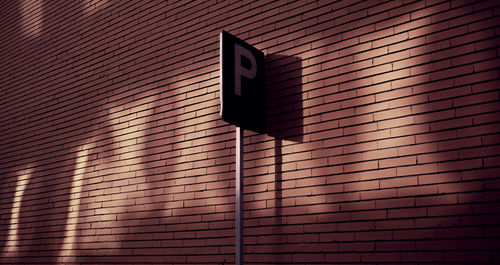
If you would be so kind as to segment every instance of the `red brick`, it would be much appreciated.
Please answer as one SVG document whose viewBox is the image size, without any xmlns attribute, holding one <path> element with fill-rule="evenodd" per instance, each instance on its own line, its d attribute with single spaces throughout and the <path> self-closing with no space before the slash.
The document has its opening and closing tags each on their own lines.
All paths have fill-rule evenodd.
<svg viewBox="0 0 500 265">
<path fill-rule="evenodd" d="M 428 101 L 428 96 L 426 95 L 417 95 L 413 96 L 405 97 L 399 99 L 393 100 L 389 102 L 390 108 L 396 108 L 410 105 L 422 103 Z"/>
<path fill-rule="evenodd" d="M 441 150 L 450 150 L 454 149 L 472 147 L 481 145 L 481 138 L 477 137 L 469 137 L 471 138 L 464 139 L 460 139 L 445 141 L 445 139 L 442 139 L 442 141 L 438 143 L 438 149 Z"/>
<path fill-rule="evenodd" d="M 376 121 L 388 119 L 393 119 L 397 117 L 404 116 L 405 116 L 411 113 L 410 111 L 410 107 L 404 107 L 402 108 L 392 109 L 379 112 L 378 111 L 375 115 L 374 113 L 374 118 Z"/>
<path fill-rule="evenodd" d="M 406 137 L 389 138 L 391 139 L 384 140 L 380 140 L 377 142 L 378 146 L 379 149 L 386 148 L 400 146 L 410 145 L 415 144 L 415 137 L 413 136 L 404 136 Z"/>
<path fill-rule="evenodd" d="M 406 187 L 409 186 L 414 186 L 419 184 L 418 181 L 417 177 L 404 177 L 402 178 L 384 179 L 380 181 L 380 187 L 383 188 Z"/>
<path fill-rule="evenodd" d="M 425 44 L 425 37 L 421 37 L 419 38 L 410 38 L 409 40 L 399 43 L 390 45 L 389 48 L 389 53 L 393 53 L 398 51 L 405 50 L 411 47 L 414 47 L 419 46 Z M 399 32 L 398 27 L 396 27 L 394 31 Z"/>
<path fill-rule="evenodd" d="M 355 135 L 355 139 L 356 143 L 371 141 L 381 139 L 385 139 L 390 137 L 390 132 L 389 128 L 384 130 L 377 130 L 377 131 L 358 134 Z M 344 147 L 344 152 L 360 151 L 365 150 L 376 149 L 377 147 L 377 142 L 368 142 L 370 143 L 366 143 L 350 146 L 348 146 Z M 365 147 L 370 146 L 370 149 Z M 378 148 L 382 148 L 384 147 L 380 147 Z"/>
<path fill-rule="evenodd" d="M 455 83 L 455 85 L 459 86 L 487 81 L 498 79 L 499 75 L 498 71 L 494 70 L 493 71 L 483 72 L 467 75 L 462 77 L 456 78 Z M 461 70 L 456 72 L 458 73 L 465 74 L 465 73 L 470 71 L 470 69 L 459 69 Z"/>
<path fill-rule="evenodd" d="M 386 120 L 377 122 L 377 125 L 378 129 L 383 129 L 399 127 L 407 125 L 411 125 L 414 124 L 414 120 L 413 116 L 407 116 L 409 117 L 405 117 L 394 119 Z M 394 130 L 391 130 L 391 136 L 396 136 L 392 134 Z"/>
<path fill-rule="evenodd" d="M 481 190 L 483 187 L 482 183 L 478 181 L 479 182 L 471 182 L 466 185 L 454 183 L 440 184 L 438 187 L 438 191 L 441 193 L 451 193 L 466 192 L 478 190 Z"/>
<path fill-rule="evenodd" d="M 458 76 L 469 74 L 473 72 L 473 66 L 467 65 L 466 66 L 456 67 L 449 69 L 443 70 L 436 72 L 431 73 L 431 79 L 432 81 L 444 79 L 453 77 Z M 466 83 L 464 82 L 457 82 L 456 85 L 463 85 Z"/>
<path fill-rule="evenodd" d="M 397 58 L 401 60 L 395 60 L 395 62 L 393 62 L 393 66 L 395 70 L 396 69 L 408 68 L 416 65 L 422 65 L 427 63 L 432 62 L 431 57 L 431 55 L 427 54 L 422 55 L 418 56 L 410 57 L 410 52 L 406 50 L 402 52 L 399 52 L 405 54 L 405 58 Z M 416 72 L 412 71 L 411 72 L 411 68 L 410 68 L 411 74 L 412 75 L 416 75 Z M 425 69 L 427 69 L 422 66 L 419 67 Z M 421 71 L 422 74 L 425 71 Z M 396 54 L 391 54 L 394 55 Z"/>
<path fill-rule="evenodd" d="M 377 242 L 376 244 L 376 248 L 381 250 L 382 251 L 410 251 L 415 250 L 416 247 L 414 242 L 411 241 L 407 242 L 402 241 L 404 242 Z M 400 255 L 395 255 L 397 257 L 394 259 L 397 263 L 400 259 Z M 386 261 L 387 257 L 383 260 Z"/>
<path fill-rule="evenodd" d="M 496 57 L 496 51 L 494 50 L 487 50 L 482 52 L 478 52 L 458 57 L 454 57 L 451 61 L 453 66 L 456 66 L 465 64 L 469 64 L 473 63 L 487 60 Z M 479 67 L 475 67 L 475 71 L 478 72 L 486 70 L 490 68 L 491 67 L 485 67 L 484 63 L 477 63 L 479 64 L 475 64 Z M 460 47 L 462 53 L 470 52 L 474 52 L 474 47 L 470 47 L 467 51 L 465 47 Z M 495 64 L 493 63 L 491 68 L 495 68 Z M 454 55 L 456 56 L 459 54 L 455 53 Z"/>
<path fill-rule="evenodd" d="M 458 46 L 466 43 L 483 40 L 484 39 L 488 39 L 495 36 L 495 31 L 492 29 L 488 30 L 485 30 L 477 32 L 474 32 L 461 36 L 451 39 L 451 45 L 454 46 Z"/>
<path fill-rule="evenodd" d="M 376 189 L 380 188 L 378 180 L 375 180 L 371 181 L 366 181 L 360 182 L 348 183 L 344 184 L 344 188 L 343 191 L 347 191 L 348 192 L 352 191 L 369 190 Z"/>
<path fill-rule="evenodd" d="M 399 147 L 398 150 L 398 154 L 402 156 L 403 155 L 407 155 L 423 153 L 428 152 L 433 152 L 437 151 L 438 145 L 435 143 L 432 143 L 428 144 L 422 144 L 414 145 L 403 147 Z"/>
<path fill-rule="evenodd" d="M 369 132 L 377 130 L 377 124 L 375 123 L 366 123 L 364 124 L 343 128 L 344 135 L 349 135 L 358 134 L 366 132 Z"/>
<path fill-rule="evenodd" d="M 397 137 L 409 135 L 427 133 L 431 130 L 428 124 L 420 124 L 418 125 L 413 125 L 395 128 L 390 129 L 390 135 L 393 137 Z"/>
<path fill-rule="evenodd" d="M 373 169 L 377 169 L 378 167 L 378 162 L 376 161 L 371 161 L 367 162 L 363 162 L 350 164 L 344 165 L 344 172 L 350 172 L 363 171 Z"/>
<path fill-rule="evenodd" d="M 345 118 L 340 120 L 339 122 L 339 126 L 342 127 L 350 126 L 358 124 L 368 123 L 373 121 L 373 115 L 371 114 L 367 114 L 363 115 L 360 115 L 349 118 Z"/>
<path fill-rule="evenodd" d="M 382 190 L 377 190 L 365 191 L 361 192 L 360 195 L 361 199 L 366 200 L 378 199 L 382 199 L 396 197 L 397 193 L 397 190 L 395 189 L 380 189 Z"/>
<path fill-rule="evenodd" d="M 341 210 L 344 211 L 356 211 L 363 210 L 374 209 L 375 207 L 375 202 L 365 201 L 361 202 L 358 202 L 342 203 L 340 207 Z"/>
<path fill-rule="evenodd" d="M 387 209 L 396 208 L 411 207 L 415 206 L 415 199 L 411 198 L 397 198 L 395 199 L 384 199 L 375 201 L 375 205 L 377 209 Z"/>
<path fill-rule="evenodd" d="M 422 163 L 423 164 L 428 163 L 445 161 L 454 160 L 458 159 L 458 152 L 456 151 L 450 151 L 446 152 L 431 153 L 419 155 L 417 157 L 418 163 Z"/>
<path fill-rule="evenodd" d="M 397 168 L 397 175 L 399 176 L 416 175 L 432 173 L 436 173 L 438 169 L 438 168 L 437 164 L 433 163 L 431 164 L 417 165 L 413 166 L 409 166 Z"/>
<path fill-rule="evenodd" d="M 497 69 L 500 65 L 500 60 L 495 58 L 487 61 L 481 62 L 474 64 L 474 70 L 475 72 L 479 72 L 488 70 L 493 69 Z M 489 54 L 493 55 L 491 56 L 493 57 L 494 52 L 493 52 Z"/>
<path fill-rule="evenodd" d="M 448 109 L 452 108 L 452 100 L 449 99 L 445 100 L 447 99 L 439 101 L 415 105 L 411 106 L 411 110 L 413 114 L 417 114 L 425 112 L 429 112 L 434 111 Z M 440 93 L 443 95 L 446 93 Z"/>
<path fill-rule="evenodd" d="M 472 213 L 472 208 L 468 205 L 453 205 L 449 206 L 439 206 L 429 207 L 428 210 L 428 215 L 431 216 L 439 216 L 460 215 L 466 215 Z"/>
<path fill-rule="evenodd" d="M 369 160 L 385 158 L 393 157 L 397 156 L 397 149 L 395 148 L 389 148 L 391 149 L 376 150 L 370 151 L 366 151 L 361 154 L 363 160 Z"/>
<path fill-rule="evenodd" d="M 411 18 L 413 19 L 417 19 L 417 18 L 429 16 L 435 13 L 442 12 L 450 9 L 450 3 L 441 3 L 443 4 L 436 5 L 417 11 L 411 13 Z"/>
<path fill-rule="evenodd" d="M 324 254 L 293 254 L 292 259 L 293 262 L 323 262 L 324 260 Z"/>
<path fill-rule="evenodd" d="M 384 74 L 380 74 L 373 77 L 373 83 L 375 84 L 383 82 L 394 81 L 392 80 L 401 79 L 410 76 L 410 74 L 409 69 L 400 69 L 402 70 L 397 70 L 389 72 Z"/>
<path fill-rule="evenodd" d="M 475 49 L 477 50 L 481 50 L 485 49 L 492 48 L 496 47 L 496 43 L 498 42 L 498 37 L 494 38 L 485 38 L 485 40 L 475 42 Z M 499 33 L 498 32 L 498 29 L 497 28 L 495 34 Z"/>
<path fill-rule="evenodd" d="M 333 157 L 329 157 L 328 159 L 328 163 L 331 165 L 337 165 L 350 163 L 363 161 L 362 160 L 361 155 L 360 153 L 353 153 L 355 154 L 351 154 Z"/>
<path fill-rule="evenodd" d="M 421 251 L 423 252 L 413 252 L 403 253 L 401 256 L 401 261 L 404 262 L 439 262 L 437 263 L 445 261 L 444 260 L 444 254 L 440 252 L 425 252 Z"/>
<path fill-rule="evenodd" d="M 459 98 L 453 99 L 453 105 L 457 107 L 465 106 L 475 104 L 483 103 L 492 100 L 498 99 L 499 97 L 498 93 L 492 92 L 487 93 L 475 94 L 472 95 Z"/>
<path fill-rule="evenodd" d="M 325 262 L 329 263 L 342 262 L 350 263 L 354 262 L 355 263 L 359 263 L 361 260 L 360 256 L 362 255 L 359 253 L 327 253 L 325 257 Z"/>
<path fill-rule="evenodd" d="M 390 158 L 388 159 L 380 160 L 379 163 L 380 168 L 393 167 L 411 165 L 415 165 L 417 160 L 415 156 L 408 156 L 406 157 Z"/>
<path fill-rule="evenodd" d="M 471 159 L 469 160 L 463 160 L 448 162 L 443 162 L 439 163 L 438 168 L 439 172 L 445 172 L 453 170 L 459 170 L 468 169 L 479 168 L 483 166 L 482 160 L 480 159 Z"/>
<path fill-rule="evenodd" d="M 468 117 L 465 118 L 454 119 L 443 121 L 438 121 L 430 124 L 431 130 L 432 131 L 448 130 L 452 128 L 472 126 L 472 118 Z"/>
<path fill-rule="evenodd" d="M 350 219 L 354 221 L 363 220 L 372 220 L 387 219 L 387 212 L 384 210 L 376 210 L 374 211 L 363 211 L 351 212 L 350 217 Z"/>
</svg>

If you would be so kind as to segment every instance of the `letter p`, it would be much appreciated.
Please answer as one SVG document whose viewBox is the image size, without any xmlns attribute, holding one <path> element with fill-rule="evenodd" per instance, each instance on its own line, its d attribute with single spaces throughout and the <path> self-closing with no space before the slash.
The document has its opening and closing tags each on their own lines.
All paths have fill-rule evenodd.
<svg viewBox="0 0 500 265">
<path fill-rule="evenodd" d="M 241 96 L 242 79 L 241 77 L 243 76 L 249 79 L 254 79 L 257 74 L 257 68 L 256 59 L 250 51 L 235 43 L 234 52 L 234 58 L 235 62 L 234 66 L 235 68 L 234 72 L 235 76 L 235 87 L 234 85 L 235 90 L 234 92 L 236 96 Z M 242 65 L 242 57 L 247 58 L 250 62 L 250 66 L 251 67 L 247 68 Z"/>
</svg>

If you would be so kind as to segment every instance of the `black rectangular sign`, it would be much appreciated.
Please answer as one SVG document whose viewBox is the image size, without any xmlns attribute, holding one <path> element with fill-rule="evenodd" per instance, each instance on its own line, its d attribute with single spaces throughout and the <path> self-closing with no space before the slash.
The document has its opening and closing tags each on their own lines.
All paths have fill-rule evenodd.
<svg viewBox="0 0 500 265">
<path fill-rule="evenodd" d="M 224 31 L 220 32 L 220 89 L 221 115 L 223 120 L 239 127 L 261 133 L 265 133 L 266 129 L 266 108 L 264 78 L 264 55 L 262 52 L 241 40 Z"/>
</svg>

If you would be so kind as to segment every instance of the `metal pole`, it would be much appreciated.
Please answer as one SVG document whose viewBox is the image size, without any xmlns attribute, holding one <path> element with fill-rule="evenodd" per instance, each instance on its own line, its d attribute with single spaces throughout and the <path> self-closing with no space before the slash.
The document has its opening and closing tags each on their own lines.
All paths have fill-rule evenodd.
<svg viewBox="0 0 500 265">
<path fill-rule="evenodd" d="M 236 250 L 235 249 L 236 255 L 235 265 L 243 265 L 244 249 L 244 244 L 243 240 L 244 236 L 243 225 L 244 220 L 243 211 L 244 192 L 243 177 L 243 139 L 244 135 L 243 131 L 244 130 L 237 126 L 236 131 L 236 182 L 235 186 L 236 190 L 236 240 L 235 244 Z"/>
</svg>

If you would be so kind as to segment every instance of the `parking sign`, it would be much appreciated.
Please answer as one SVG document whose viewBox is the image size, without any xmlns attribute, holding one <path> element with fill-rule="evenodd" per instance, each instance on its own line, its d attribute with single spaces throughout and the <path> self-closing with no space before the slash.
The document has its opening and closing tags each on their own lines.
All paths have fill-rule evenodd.
<svg viewBox="0 0 500 265">
<path fill-rule="evenodd" d="M 266 112 L 264 78 L 264 55 L 262 52 L 241 40 L 224 31 L 220 32 L 220 96 L 221 108 L 220 112 L 223 120 L 239 127 L 261 133 L 265 133 L 266 129 Z"/>
</svg>

